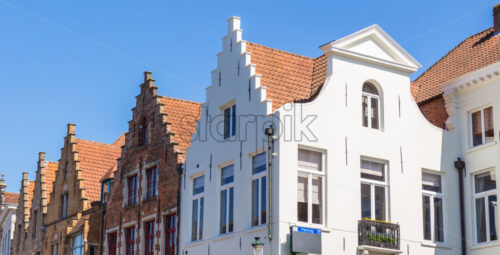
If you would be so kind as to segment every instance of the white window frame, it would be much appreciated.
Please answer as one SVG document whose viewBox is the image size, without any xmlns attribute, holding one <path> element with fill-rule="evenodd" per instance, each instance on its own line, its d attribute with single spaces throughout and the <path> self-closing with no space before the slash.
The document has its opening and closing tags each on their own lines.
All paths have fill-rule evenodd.
<svg viewBox="0 0 500 255">
<path fill-rule="evenodd" d="M 297 217 L 297 222 L 303 224 L 307 224 L 315 226 L 322 226 L 326 225 L 326 203 L 325 205 L 326 197 L 325 199 L 326 193 L 326 155 L 325 151 L 317 149 L 306 147 L 298 147 L 297 152 L 297 165 L 296 163 L 297 171 L 297 179 L 300 173 L 306 174 L 308 179 L 307 196 L 308 218 L 308 222 L 299 221 Z M 317 176 L 321 177 L 322 181 L 322 192 L 321 196 L 322 200 L 321 216 L 321 224 L 313 223 L 312 220 L 312 176 Z M 312 151 L 321 153 L 321 171 L 315 171 L 306 169 L 299 167 L 298 160 L 298 154 L 300 149 Z M 298 215 L 298 213 L 295 214 Z"/>
<path fill-rule="evenodd" d="M 443 180 L 444 176 L 443 173 L 430 171 L 422 171 L 422 174 L 429 174 L 433 175 L 440 176 L 441 192 L 435 192 L 422 189 L 422 196 L 428 196 L 430 199 L 430 210 L 431 236 L 431 240 L 424 239 L 425 241 L 443 244 L 447 243 L 446 242 L 446 230 L 445 232 L 446 226 L 446 210 L 444 200 L 445 195 L 444 188 L 444 184 Z M 435 197 L 441 199 L 442 206 L 443 224 L 443 241 L 441 242 L 435 240 L 435 224 L 434 205 L 434 201 Z M 422 207 L 424 202 L 422 199 Z"/>
<path fill-rule="evenodd" d="M 223 169 L 232 165 L 233 167 L 233 180 L 231 183 L 225 184 L 220 183 L 217 195 L 219 198 L 219 206 L 217 211 L 219 212 L 219 222 L 218 227 L 219 231 L 219 235 L 223 235 L 230 234 L 234 232 L 234 207 L 235 195 L 234 190 L 235 172 L 235 168 L 233 163 L 232 163 L 225 165 L 219 169 L 220 177 L 219 179 L 222 183 L 222 170 Z M 226 211 L 226 228 L 225 233 L 221 233 L 220 228 L 222 221 L 220 217 L 220 211 L 222 203 L 222 199 L 221 195 L 224 190 L 228 191 L 227 192 L 226 201 L 227 206 Z M 229 213 L 231 208 L 230 207 L 230 191 L 231 187 L 233 190 L 233 229 L 230 233 L 229 228 Z"/>
<path fill-rule="evenodd" d="M 253 227 L 259 226 L 268 223 L 268 217 L 269 199 L 266 197 L 266 221 L 264 224 L 261 213 L 262 207 L 262 178 L 265 177 L 266 179 L 266 189 L 268 188 L 269 182 L 267 164 L 268 164 L 267 156 L 265 164 L 266 169 L 263 171 L 252 175 L 250 184 L 251 186 L 251 192 L 253 188 L 253 182 L 257 180 L 257 188 L 259 192 L 257 198 L 258 224 L 253 226 L 253 220 L 252 216 L 253 210 L 252 191 L 250 194 L 251 209 L 250 216 L 250 225 Z M 251 155 L 250 161 L 251 167 L 250 167 L 253 172 L 253 158 L 258 155 L 262 153 L 266 154 L 266 151 L 262 151 Z M 268 191 L 266 190 L 266 196 L 269 196 L 267 193 Z"/>
<path fill-rule="evenodd" d="M 370 111 L 368 115 L 367 126 L 361 125 L 364 127 L 377 130 L 382 130 L 381 109 L 380 89 L 374 84 L 370 82 L 377 90 L 379 94 L 380 95 L 377 95 L 369 93 L 362 91 L 362 101 L 364 96 L 368 97 L 367 98 L 367 108 L 369 112 L 371 109 L 371 99 L 374 98 L 378 101 L 377 110 L 378 116 L 377 116 L 379 127 L 377 128 L 373 128 L 372 125 L 371 117 L 373 113 L 371 112 Z M 361 119 L 363 122 L 364 112 L 362 112 L 362 113 L 362 119 Z"/>
<path fill-rule="evenodd" d="M 498 228 L 496 229 L 497 233 L 497 240 L 490 240 L 491 236 L 490 235 L 490 222 L 488 203 L 488 198 L 493 195 L 497 196 L 497 202 L 498 200 L 497 189 L 498 187 L 493 190 L 485 191 L 480 193 L 476 193 L 475 186 L 475 179 L 476 175 L 482 174 L 488 172 L 494 172 L 496 169 L 487 169 L 487 170 L 475 172 L 472 175 L 472 215 L 474 224 L 473 226 L 474 240 L 476 245 L 480 245 L 495 242 L 499 242 L 498 235 Z M 481 199 L 479 198 L 483 198 L 485 202 L 485 206 L 484 210 L 485 214 L 486 236 L 486 242 L 480 242 L 477 238 L 477 230 L 476 199 Z M 496 220 L 498 221 L 499 219 L 497 216 Z M 498 215 L 494 215 L 495 217 Z"/>
<path fill-rule="evenodd" d="M 485 121 L 484 114 L 484 110 L 491 107 L 492 109 L 492 115 L 493 113 L 492 119 L 494 116 L 494 110 L 492 105 L 486 105 L 469 111 L 468 114 L 468 127 L 469 131 L 468 132 L 470 148 L 473 148 L 485 145 L 494 142 L 494 136 L 492 141 L 486 142 Z M 480 112 L 481 120 L 482 144 L 474 145 L 473 140 L 473 128 L 474 122 L 473 124 L 472 115 L 474 113 L 481 111 Z M 492 120 L 493 121 L 493 125 L 496 123 Z"/>
<path fill-rule="evenodd" d="M 370 219 L 375 221 L 376 217 L 375 192 L 375 187 L 377 186 L 385 188 L 385 213 L 386 217 L 385 221 L 390 221 L 389 206 L 389 196 L 388 173 L 388 162 L 381 160 L 370 158 L 366 158 L 362 157 L 360 161 L 360 170 L 361 172 L 361 161 L 367 161 L 379 163 L 384 164 L 384 182 L 362 178 L 360 172 L 360 176 L 361 184 L 365 184 L 370 185 L 370 193 L 371 211 L 371 215 Z M 360 200 L 361 198 L 361 185 L 360 187 Z"/>
<path fill-rule="evenodd" d="M 203 182 L 204 190 L 204 191 L 194 195 L 192 195 L 190 206 L 192 207 L 193 205 L 193 201 L 197 200 L 198 207 L 197 216 L 198 216 L 197 220 L 198 224 L 197 233 L 195 240 L 193 240 L 192 235 L 192 217 L 194 212 L 194 208 L 191 208 L 191 221 L 190 238 L 191 242 L 194 242 L 202 240 L 200 237 L 200 230 L 203 231 L 203 224 L 200 224 L 200 220 L 202 219 L 203 215 L 201 215 L 201 206 L 200 208 L 201 202 L 200 204 L 202 197 L 204 201 L 203 206 L 204 206 L 203 210 L 203 214 L 205 212 L 206 202 L 204 198 L 204 195 L 206 186 L 206 181 L 204 178 L 204 184 Z M 192 187 L 192 193 L 194 190 L 194 181 L 195 179 L 206 175 L 202 174 L 201 174 L 199 175 L 193 176 L 191 181 L 193 186 Z"/>
</svg>

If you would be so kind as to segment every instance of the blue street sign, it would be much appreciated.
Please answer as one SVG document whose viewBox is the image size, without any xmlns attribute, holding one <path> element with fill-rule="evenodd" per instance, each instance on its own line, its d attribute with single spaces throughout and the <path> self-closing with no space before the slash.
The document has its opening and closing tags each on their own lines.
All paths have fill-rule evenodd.
<svg viewBox="0 0 500 255">
<path fill-rule="evenodd" d="M 297 231 L 300 232 L 312 234 L 321 234 L 321 230 L 319 229 L 307 228 L 301 227 L 297 227 Z"/>
</svg>

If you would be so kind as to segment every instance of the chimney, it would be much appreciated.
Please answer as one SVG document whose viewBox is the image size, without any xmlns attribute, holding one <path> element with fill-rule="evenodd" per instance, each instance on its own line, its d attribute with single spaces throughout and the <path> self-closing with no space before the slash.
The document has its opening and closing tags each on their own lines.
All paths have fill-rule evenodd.
<svg viewBox="0 0 500 255">
<path fill-rule="evenodd" d="M 150 71 L 145 71 L 144 74 L 144 82 L 146 82 L 151 79 L 151 76 L 152 72 Z"/>
<path fill-rule="evenodd" d="M 68 124 L 67 125 L 67 133 L 68 137 L 70 135 L 75 135 L 75 126 L 77 125 L 70 123 Z"/>
<path fill-rule="evenodd" d="M 500 31 L 500 4 L 498 4 L 494 6 L 493 11 L 494 29 L 495 34 L 498 34 Z"/>
</svg>

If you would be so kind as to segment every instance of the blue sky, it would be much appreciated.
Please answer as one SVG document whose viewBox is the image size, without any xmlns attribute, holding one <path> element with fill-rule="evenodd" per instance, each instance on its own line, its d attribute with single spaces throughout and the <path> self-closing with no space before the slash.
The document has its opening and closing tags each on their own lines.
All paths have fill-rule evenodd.
<svg viewBox="0 0 500 255">
<path fill-rule="evenodd" d="M 7 191 L 18 192 L 23 171 L 30 172 L 30 178 L 35 178 L 36 164 L 39 151 L 46 151 L 48 161 L 59 160 L 67 123 L 77 123 L 77 137 L 110 143 L 126 130 L 145 69 L 151 70 L 159 88 L 159 94 L 204 102 L 205 88 L 209 85 L 210 73 L 216 66 L 216 55 L 221 49 L 221 39 L 226 33 L 226 19 L 231 16 L 240 16 L 242 20 L 243 39 L 315 58 L 320 55 L 319 46 L 373 24 L 377 23 L 424 66 L 413 78 L 426 69 L 465 38 L 492 26 L 492 7 L 498 2 L 493 0 L 415 1 L 202 1 L 104 1 L 90 0 L 60 1 L 50 0 L 44 1 L 0 0 L 0 169 L 0 173 L 6 173 Z"/>
</svg>

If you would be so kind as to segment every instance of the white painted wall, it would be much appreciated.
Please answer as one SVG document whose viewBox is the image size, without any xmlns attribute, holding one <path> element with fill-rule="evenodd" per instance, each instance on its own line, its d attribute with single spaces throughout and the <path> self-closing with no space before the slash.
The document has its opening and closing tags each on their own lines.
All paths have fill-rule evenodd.
<svg viewBox="0 0 500 255">
<path fill-rule="evenodd" d="M 361 217 L 360 198 L 360 157 L 368 157 L 388 162 L 390 221 L 401 225 L 401 251 L 406 254 L 458 254 L 460 247 L 460 235 L 457 174 L 453 164 L 457 154 L 454 150 L 442 150 L 447 147 L 456 148 L 458 144 L 447 139 L 453 134 L 444 134 L 442 130 L 431 125 L 420 112 L 411 95 L 409 74 L 418 68 L 418 64 L 389 38 L 385 37 L 377 26 L 355 33 L 340 44 L 330 45 L 324 49 L 328 54 L 328 76 L 320 95 L 311 103 L 286 105 L 272 113 L 270 103 L 250 61 L 251 55 L 245 51 L 245 42 L 240 39 L 239 18 L 231 18 L 229 22 L 228 35 L 223 38 L 223 50 L 218 55 L 217 68 L 212 73 L 212 85 L 207 88 L 207 96 L 197 131 L 201 130 L 203 141 L 197 136 L 187 151 L 185 172 L 182 179 L 181 192 L 179 247 L 181 254 L 251 254 L 252 249 L 250 245 L 256 235 L 262 237 L 266 255 L 289 254 L 289 227 L 293 225 L 305 226 L 297 221 L 297 151 L 299 146 L 318 149 L 326 152 L 326 223 L 321 226 L 307 226 L 323 229 L 323 254 L 354 254 L 358 253 L 357 224 Z M 217 141 L 222 135 L 214 137 L 205 135 L 207 116 L 214 117 L 222 112 L 219 107 L 230 102 L 236 102 L 238 115 L 253 114 L 284 121 L 288 116 L 297 123 L 301 117 L 293 114 L 293 110 L 302 110 L 302 116 L 313 115 L 318 116 L 310 127 L 318 141 L 286 141 L 282 135 L 275 143 L 276 156 L 273 161 L 273 195 L 272 199 L 273 215 L 272 221 L 273 240 L 269 243 L 266 226 L 252 228 L 250 222 L 251 194 L 251 154 L 265 147 L 263 130 L 259 127 L 251 139 L 242 144 L 240 161 L 240 141 Z M 445 200 L 445 244 L 437 245 L 423 241 L 421 175 L 423 169 L 443 173 Z M 235 166 L 235 228 L 232 234 L 219 235 L 219 206 L 220 167 L 231 160 Z M 378 84 L 383 92 L 383 130 L 379 131 L 361 127 L 361 86 L 369 80 Z M 191 242 L 192 180 L 201 174 L 205 174 L 205 189 L 204 238 L 200 241 Z M 251 100 L 248 95 L 248 84 L 251 80 Z M 240 76 L 236 73 L 240 60 Z M 255 126 L 250 125 L 248 130 L 255 130 Z M 278 126 L 277 133 L 285 130 Z M 219 71 L 222 79 L 219 86 Z M 347 136 L 347 150 L 344 144 Z M 398 111 L 401 104 L 401 117 Z"/>
<path fill-rule="evenodd" d="M 450 131 L 451 135 L 450 139 L 459 141 L 459 146 L 454 149 L 457 156 L 461 157 L 466 163 L 466 173 L 464 181 L 465 195 L 465 212 L 468 254 L 472 255 L 495 254 L 500 254 L 500 241 L 478 244 L 476 238 L 476 229 L 473 194 L 473 178 L 476 173 L 492 168 L 498 177 L 500 173 L 500 158 L 499 135 L 500 113 L 500 63 L 496 63 L 471 73 L 467 74 L 447 83 L 444 88 L 447 105 L 447 111 L 451 113 L 448 122 L 453 129 Z M 471 132 L 469 124 L 469 115 L 476 110 L 487 106 L 493 106 L 494 142 L 487 144 L 473 147 L 470 142 Z M 500 220 L 500 215 L 498 211 L 496 212 L 497 226 L 497 234 L 499 230 L 498 220 Z M 497 198 L 499 195 L 499 190 L 500 184 L 497 176 Z"/>
</svg>

